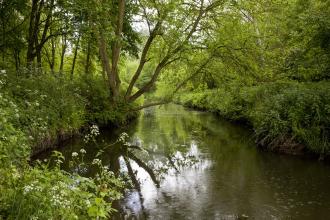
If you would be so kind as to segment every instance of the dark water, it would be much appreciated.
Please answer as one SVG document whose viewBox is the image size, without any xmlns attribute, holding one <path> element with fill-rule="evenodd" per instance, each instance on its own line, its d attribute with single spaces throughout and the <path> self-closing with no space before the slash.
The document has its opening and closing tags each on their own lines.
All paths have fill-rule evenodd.
<svg viewBox="0 0 330 220">
<path fill-rule="evenodd" d="M 150 153 L 136 153 L 148 164 L 166 164 L 175 165 L 163 177 L 159 189 L 155 186 L 147 172 L 131 160 L 131 165 L 141 183 L 140 193 L 136 190 L 132 190 L 126 193 L 126 197 L 120 202 L 121 212 L 117 214 L 116 219 L 330 219 L 330 167 L 319 162 L 258 151 L 254 145 L 252 133 L 245 128 L 224 121 L 210 113 L 188 110 L 176 105 L 170 105 L 159 108 L 146 109 L 139 119 L 127 128 L 121 130 L 104 132 L 98 139 L 99 144 L 113 143 L 121 132 L 125 131 L 129 134 L 131 142 L 140 145 Z M 104 164 L 108 164 L 112 169 L 125 171 L 127 169 L 121 155 L 111 152 L 106 152 L 103 156 Z M 72 151 L 79 151 L 83 141 L 75 140 L 62 149 L 64 155 L 70 156 Z M 87 153 L 86 160 L 92 160 L 96 149 L 95 145 L 86 146 Z"/>
</svg>

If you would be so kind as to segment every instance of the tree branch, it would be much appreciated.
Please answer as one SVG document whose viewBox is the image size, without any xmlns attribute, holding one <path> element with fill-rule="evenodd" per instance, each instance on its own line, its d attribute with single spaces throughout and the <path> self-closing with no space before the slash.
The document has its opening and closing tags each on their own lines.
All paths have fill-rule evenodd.
<svg viewBox="0 0 330 220">
<path fill-rule="evenodd" d="M 160 28 L 162 24 L 162 20 L 158 21 L 155 27 L 150 34 L 144 47 L 141 56 L 139 65 L 135 73 L 132 78 L 128 87 L 125 95 L 125 99 L 128 100 L 130 95 L 131 95 L 132 91 L 133 88 L 143 69 L 144 65 L 147 61 L 146 58 L 151 45 L 154 39 L 157 35 L 159 33 L 157 33 Z"/>
<path fill-rule="evenodd" d="M 149 103 L 134 109 L 131 110 L 134 111 L 139 111 L 145 108 L 151 107 L 154 106 L 162 105 L 167 104 L 171 102 L 171 100 L 165 100 L 167 101 L 162 101 L 151 103 Z"/>
<path fill-rule="evenodd" d="M 208 63 L 212 60 L 213 56 L 212 54 L 207 60 L 200 65 L 200 66 L 195 72 L 185 79 L 180 83 L 178 84 L 176 88 L 172 94 L 173 97 L 184 85 L 198 74 L 203 70 Z"/>
<path fill-rule="evenodd" d="M 218 4 L 223 1 L 219 1 L 221 0 L 215 2 L 204 8 L 204 0 L 201 0 L 201 3 L 199 9 L 198 15 L 197 17 L 192 24 L 192 27 L 187 35 L 183 41 L 177 46 L 172 50 L 169 50 L 169 51 L 165 57 L 159 62 L 150 80 L 140 89 L 134 94 L 131 96 L 126 98 L 127 101 L 132 102 L 134 101 L 151 88 L 155 83 L 161 72 L 164 67 L 175 61 L 179 59 L 180 58 L 177 58 L 170 60 L 171 58 L 184 49 L 184 45 L 186 45 L 191 37 L 196 31 L 199 24 L 204 15 L 210 10 L 218 6 Z M 126 95 L 129 96 L 128 92 Z M 138 79 L 139 75 L 137 75 Z"/>
</svg>

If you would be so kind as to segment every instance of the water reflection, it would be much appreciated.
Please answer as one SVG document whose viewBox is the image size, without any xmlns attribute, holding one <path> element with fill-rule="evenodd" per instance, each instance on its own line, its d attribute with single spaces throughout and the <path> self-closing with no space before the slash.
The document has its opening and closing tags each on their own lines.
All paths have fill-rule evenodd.
<svg viewBox="0 0 330 220">
<path fill-rule="evenodd" d="M 98 143 L 112 143 L 122 131 L 128 132 L 131 144 L 143 148 L 143 151 L 139 150 L 129 149 L 133 156 L 128 153 L 117 152 L 113 150 L 106 151 L 102 158 L 112 169 L 128 173 L 131 178 L 135 189 L 130 190 L 118 205 L 121 210 L 115 218 L 120 219 L 286 219 L 328 219 L 330 212 L 330 168 L 315 161 L 310 161 L 288 156 L 276 155 L 270 153 L 258 152 L 252 140 L 251 133 L 245 128 L 237 126 L 221 120 L 210 113 L 186 110 L 182 107 L 174 105 L 169 105 L 161 108 L 151 108 L 134 123 L 128 127 L 114 132 L 110 131 L 105 133 L 98 139 Z M 79 147 L 79 140 L 68 145 L 62 151 L 69 155 Z M 158 187 L 150 172 L 162 177 Z M 97 152 L 95 145 L 90 145 L 86 152 Z M 88 160 L 92 160 L 93 156 L 86 155 Z M 141 160 L 149 169 L 141 165 Z"/>
</svg>

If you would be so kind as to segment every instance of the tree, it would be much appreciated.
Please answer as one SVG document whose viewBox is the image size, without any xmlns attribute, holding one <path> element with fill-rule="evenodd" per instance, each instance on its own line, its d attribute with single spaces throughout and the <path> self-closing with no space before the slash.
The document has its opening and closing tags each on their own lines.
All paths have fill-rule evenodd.
<svg viewBox="0 0 330 220">
<path fill-rule="evenodd" d="M 127 103 L 132 103 L 142 95 L 151 89 L 155 84 L 164 68 L 177 61 L 182 59 L 181 53 L 190 49 L 197 35 L 202 31 L 199 30 L 201 21 L 207 19 L 208 13 L 223 4 L 223 1 L 194 2 L 190 1 L 186 2 L 182 1 L 167 1 L 169 2 L 156 1 L 152 2 L 140 0 L 136 4 L 138 11 L 138 15 L 143 23 L 147 24 L 148 32 L 148 36 L 141 53 L 139 64 L 135 72 L 130 81 L 126 92 L 124 98 Z M 120 96 L 119 91 L 121 81 L 118 72 L 118 64 L 125 34 L 124 25 L 125 21 L 129 21 L 132 16 L 125 8 L 125 5 L 134 3 L 129 1 L 120 0 L 115 4 L 116 12 L 115 22 L 112 23 L 114 37 L 111 41 L 111 48 L 106 46 L 107 39 L 105 35 L 104 29 L 100 28 L 104 23 L 98 27 L 99 48 L 103 66 L 108 76 L 109 87 L 112 94 L 112 101 L 116 102 Z M 141 75 L 146 63 L 154 59 L 155 67 L 150 78 L 139 90 L 132 94 L 133 88 Z M 151 51 L 158 50 L 158 57 L 151 57 Z M 110 49 L 111 61 L 108 51 Z M 188 19 L 192 22 L 187 22 Z"/>
<path fill-rule="evenodd" d="M 41 51 L 44 45 L 53 35 L 48 35 L 48 31 L 50 27 L 52 19 L 54 6 L 54 0 L 47 1 L 45 0 L 32 0 L 31 11 L 30 15 L 29 28 L 27 40 L 28 44 L 26 60 L 28 66 L 32 66 L 34 60 L 37 56 L 38 67 L 41 67 Z M 45 17 L 47 18 L 43 19 L 42 14 L 45 10 Z M 41 38 L 39 38 L 39 33 L 41 33 Z"/>
<path fill-rule="evenodd" d="M 24 48 L 24 35 L 26 18 L 25 16 L 27 9 L 26 4 L 27 4 L 26 0 L 3 0 L 0 4 L 0 33 L 1 31 L 0 42 L 1 63 L 2 68 L 7 67 L 9 62 L 8 55 L 12 55 L 15 64 L 16 70 L 18 70 L 21 62 L 20 55 Z"/>
</svg>

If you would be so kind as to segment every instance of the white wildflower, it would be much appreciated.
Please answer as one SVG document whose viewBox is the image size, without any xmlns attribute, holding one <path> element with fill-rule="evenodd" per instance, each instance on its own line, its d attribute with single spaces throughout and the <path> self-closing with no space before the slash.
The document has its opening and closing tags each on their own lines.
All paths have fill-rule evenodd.
<svg viewBox="0 0 330 220">
<path fill-rule="evenodd" d="M 76 152 L 72 152 L 72 157 L 77 157 L 78 155 L 78 153 Z"/>
<path fill-rule="evenodd" d="M 101 160 L 99 159 L 94 159 L 92 162 L 92 164 L 95 164 L 93 165 L 97 164 L 101 164 Z"/>
<path fill-rule="evenodd" d="M 118 139 L 120 142 L 125 142 L 125 140 L 129 137 L 127 133 L 123 132 L 124 133 L 121 133 Z"/>
<path fill-rule="evenodd" d="M 25 195 L 26 194 L 34 189 L 33 186 L 34 185 L 26 185 L 28 186 L 24 186 L 24 190 L 23 194 Z"/>
<path fill-rule="evenodd" d="M 91 132 L 90 132 L 92 136 L 96 136 L 99 135 L 99 129 L 97 125 L 92 125 L 91 128 Z"/>
<path fill-rule="evenodd" d="M 80 148 L 80 153 L 85 154 L 86 152 L 86 150 L 82 148 L 81 150 Z"/>
</svg>

